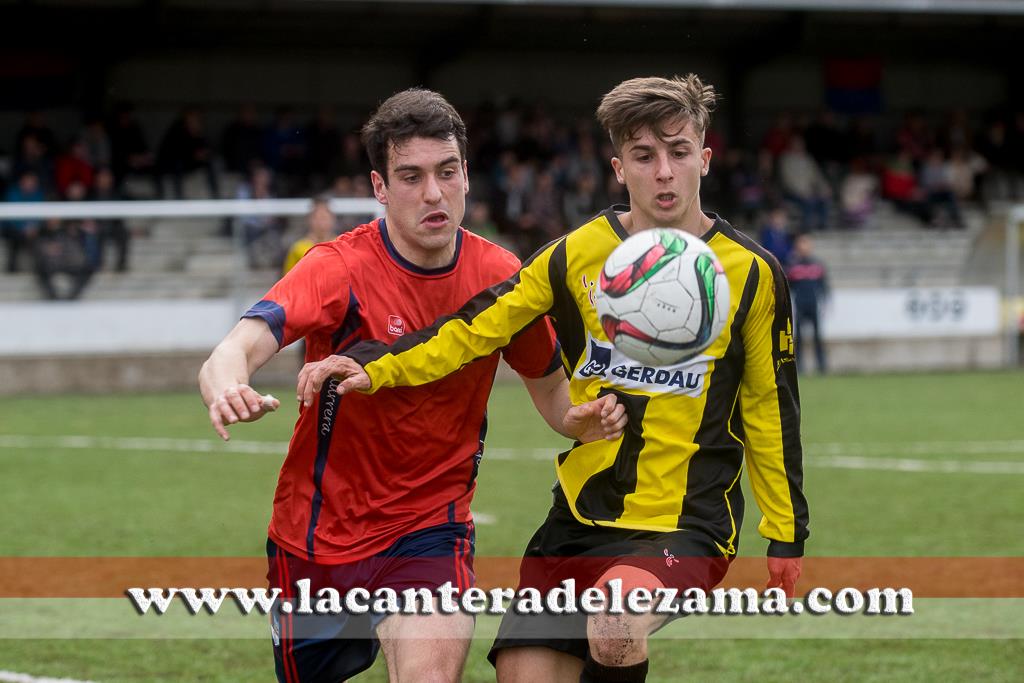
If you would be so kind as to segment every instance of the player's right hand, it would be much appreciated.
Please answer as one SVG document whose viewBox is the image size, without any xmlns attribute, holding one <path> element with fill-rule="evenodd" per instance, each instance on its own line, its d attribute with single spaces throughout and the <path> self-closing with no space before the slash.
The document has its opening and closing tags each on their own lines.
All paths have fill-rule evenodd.
<svg viewBox="0 0 1024 683">
<path fill-rule="evenodd" d="M 251 422 L 259 419 L 269 412 L 273 412 L 280 406 L 280 402 L 270 395 L 262 396 L 248 385 L 239 383 L 226 388 L 209 404 L 209 414 L 211 425 L 224 441 L 231 439 L 226 427 L 237 422 Z"/>
<path fill-rule="evenodd" d="M 360 365 L 354 360 L 346 356 L 332 355 L 322 360 L 305 364 L 298 375 L 297 390 L 297 400 L 305 407 L 312 405 L 314 397 L 319 394 L 325 381 L 331 377 L 341 380 L 336 390 L 339 395 L 343 395 L 349 391 L 370 389 L 371 383 L 369 377 Z"/>
</svg>

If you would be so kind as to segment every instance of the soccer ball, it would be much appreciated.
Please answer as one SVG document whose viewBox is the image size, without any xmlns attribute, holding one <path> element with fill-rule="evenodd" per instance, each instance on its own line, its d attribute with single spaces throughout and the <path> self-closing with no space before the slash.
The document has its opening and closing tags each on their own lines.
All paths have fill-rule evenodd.
<svg viewBox="0 0 1024 683">
<path fill-rule="evenodd" d="M 675 365 L 693 358 L 708 348 L 723 332 L 730 306 L 729 286 L 720 262 L 709 246 L 699 238 L 683 231 L 667 228 L 645 229 L 628 238 L 609 255 L 601 272 L 595 301 L 600 323 L 608 339 L 621 352 L 635 361 L 651 366 Z"/>
</svg>

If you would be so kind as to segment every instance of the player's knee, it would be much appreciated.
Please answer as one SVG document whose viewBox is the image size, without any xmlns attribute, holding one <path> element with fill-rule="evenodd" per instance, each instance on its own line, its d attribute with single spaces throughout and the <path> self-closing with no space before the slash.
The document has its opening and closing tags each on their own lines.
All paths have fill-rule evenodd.
<svg viewBox="0 0 1024 683">
<path fill-rule="evenodd" d="M 461 663 L 450 661 L 423 661 L 403 667 L 399 672 L 398 679 L 399 683 L 457 683 L 461 677 Z"/>
<path fill-rule="evenodd" d="M 641 619 L 631 615 L 617 615 L 603 613 L 592 615 L 588 618 L 588 637 L 591 656 L 600 663 L 613 666 L 621 666 L 645 660 L 647 656 L 647 628 Z"/>
</svg>

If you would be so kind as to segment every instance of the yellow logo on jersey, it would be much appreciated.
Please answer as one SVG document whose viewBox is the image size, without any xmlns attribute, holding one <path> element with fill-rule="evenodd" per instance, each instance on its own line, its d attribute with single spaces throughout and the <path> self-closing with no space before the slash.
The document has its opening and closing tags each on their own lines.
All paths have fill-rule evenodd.
<svg viewBox="0 0 1024 683">
<path fill-rule="evenodd" d="M 779 349 L 781 354 L 786 355 L 793 355 L 795 352 L 795 346 L 792 331 L 792 325 L 791 321 L 787 321 L 787 327 L 786 331 L 780 331 L 779 336 Z"/>
</svg>

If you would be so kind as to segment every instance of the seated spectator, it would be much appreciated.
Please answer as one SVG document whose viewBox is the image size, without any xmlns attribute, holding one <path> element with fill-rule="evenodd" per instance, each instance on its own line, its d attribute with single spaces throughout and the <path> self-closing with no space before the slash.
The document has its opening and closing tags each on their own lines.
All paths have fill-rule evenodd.
<svg viewBox="0 0 1024 683">
<path fill-rule="evenodd" d="M 786 151 L 780 156 L 778 173 L 781 187 L 785 199 L 794 203 L 799 208 L 801 215 L 801 231 L 806 232 L 825 229 L 827 223 L 828 207 L 831 191 L 828 183 L 818 164 L 806 151 L 803 139 L 799 136 L 793 136 Z"/>
<path fill-rule="evenodd" d="M 63 229 L 76 234 L 85 252 L 89 268 L 93 271 L 100 269 L 102 259 L 100 228 L 98 222 L 94 219 L 74 219 L 64 221 Z M 78 181 L 74 181 L 68 186 L 65 200 L 72 202 L 82 202 L 88 198 L 88 191 L 84 184 Z"/>
<path fill-rule="evenodd" d="M 114 269 L 119 272 L 125 272 L 128 268 L 128 250 L 130 234 L 122 218 L 109 218 L 96 220 L 99 231 L 99 259 L 97 267 L 102 267 L 105 260 L 106 246 L 112 243 L 116 250 L 116 257 Z M 116 201 L 120 199 L 112 171 L 108 168 L 99 168 L 96 173 L 91 199 L 97 201 Z"/>
<path fill-rule="evenodd" d="M 497 225 L 491 217 L 490 206 L 486 202 L 476 201 L 470 201 L 464 223 L 465 228 L 495 243 L 501 243 Z"/>
<path fill-rule="evenodd" d="M 334 239 L 337 235 L 336 218 L 330 208 L 329 197 L 317 197 L 312 200 L 312 208 L 307 218 L 308 229 L 305 235 L 291 245 L 286 255 L 282 269 L 282 275 L 287 274 L 310 249 L 317 244 Z"/>
<path fill-rule="evenodd" d="M 788 215 L 784 207 L 776 207 L 769 212 L 759 232 L 759 242 L 767 250 L 784 266 L 789 262 L 792 251 L 793 236 L 789 228 L 789 222 Z"/>
<path fill-rule="evenodd" d="M 968 146 L 956 146 L 951 151 L 949 160 L 950 180 L 955 197 L 961 202 L 976 199 L 979 179 L 987 169 L 987 161 Z"/>
<path fill-rule="evenodd" d="M 598 182 L 599 175 L 595 175 L 588 170 L 579 175 L 573 188 L 563 196 L 563 211 L 565 218 L 565 228 L 570 230 L 582 225 L 607 207 L 605 200 L 599 193 Z"/>
<path fill-rule="evenodd" d="M 18 219 L 2 222 L 3 237 L 7 244 L 7 273 L 14 273 L 19 271 L 19 261 L 18 257 L 22 250 L 31 250 L 33 242 L 39 232 L 41 225 L 41 219 Z M 42 202 L 45 198 L 37 175 L 31 171 L 24 171 L 18 178 L 16 183 L 9 187 L 6 194 L 6 202 Z"/>
<path fill-rule="evenodd" d="M 43 226 L 33 244 L 35 263 L 34 271 L 44 295 L 48 300 L 73 300 L 78 298 L 93 275 L 94 269 L 90 264 L 85 241 L 85 236 L 78 223 L 71 222 L 64 224 L 58 219 L 48 219 Z M 66 286 L 61 286 L 61 276 L 66 276 L 70 280 Z"/>
<path fill-rule="evenodd" d="M 852 161 L 850 171 L 841 181 L 839 195 L 842 223 L 844 227 L 860 228 L 871 222 L 874 214 L 879 182 L 876 176 L 869 172 L 866 161 L 861 158 L 857 158 Z"/>
<path fill-rule="evenodd" d="M 958 228 L 963 228 L 964 224 L 958 201 L 953 191 L 952 174 L 943 152 L 940 148 L 934 147 L 928 153 L 922 166 L 920 174 L 920 183 L 927 203 L 931 226 L 944 227 L 948 225 Z"/>
<path fill-rule="evenodd" d="M 236 217 L 234 230 L 240 230 L 245 247 L 250 268 L 261 268 L 274 267 L 282 262 L 282 237 L 286 224 L 280 216 L 258 215 Z M 268 168 L 258 165 L 251 172 L 248 180 L 240 185 L 237 194 L 237 199 L 270 199 L 276 196 L 273 189 L 273 176 Z"/>
<path fill-rule="evenodd" d="M 897 210 L 912 215 L 924 223 L 929 223 L 930 215 L 923 191 L 919 187 L 917 178 L 909 151 L 904 149 L 889 159 L 882 172 L 882 191 L 883 197 L 890 201 Z"/>
<path fill-rule="evenodd" d="M 47 155 L 45 146 L 33 135 L 26 135 L 20 139 L 12 175 L 16 178 L 20 177 L 27 173 L 31 173 L 35 176 L 37 184 L 44 195 L 51 195 L 54 189 L 54 169 L 52 159 Z"/>
<path fill-rule="evenodd" d="M 58 157 L 55 166 L 55 176 L 56 188 L 60 196 L 66 196 L 70 185 L 74 183 L 78 183 L 88 190 L 92 188 L 94 179 L 95 170 L 88 156 L 88 149 L 82 139 L 75 139 L 68 147 L 64 154 Z"/>
</svg>

